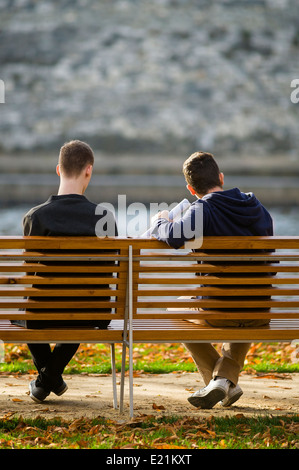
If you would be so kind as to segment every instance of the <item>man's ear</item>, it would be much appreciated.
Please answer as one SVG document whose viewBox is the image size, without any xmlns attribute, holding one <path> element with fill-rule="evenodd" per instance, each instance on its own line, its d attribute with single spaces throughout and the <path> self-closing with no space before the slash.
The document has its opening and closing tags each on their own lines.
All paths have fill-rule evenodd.
<svg viewBox="0 0 299 470">
<path fill-rule="evenodd" d="M 196 192 L 191 185 L 187 184 L 187 188 L 191 194 L 191 195 L 195 196 L 193 195 L 196 195 Z"/>
<path fill-rule="evenodd" d="M 93 169 L 93 166 L 92 165 L 88 165 L 86 168 L 85 172 L 86 176 L 87 177 L 91 177 Z"/>
<path fill-rule="evenodd" d="M 59 163 L 56 167 L 56 172 L 59 177 L 60 175 L 60 168 Z"/>
<path fill-rule="evenodd" d="M 222 172 L 219 174 L 219 178 L 221 185 L 222 188 L 224 184 L 224 174 Z"/>
</svg>

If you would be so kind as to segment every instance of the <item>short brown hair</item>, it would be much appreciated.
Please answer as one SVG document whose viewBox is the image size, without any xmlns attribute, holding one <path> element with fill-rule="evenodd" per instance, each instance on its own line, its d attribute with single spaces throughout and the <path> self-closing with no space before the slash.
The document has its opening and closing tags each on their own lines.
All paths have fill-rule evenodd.
<svg viewBox="0 0 299 470">
<path fill-rule="evenodd" d="M 198 194 L 203 195 L 207 193 L 210 190 L 218 186 L 221 186 L 220 178 L 219 177 L 220 173 L 219 168 L 212 154 L 203 151 L 199 151 L 194 153 L 184 162 L 183 167 L 183 171 L 186 181 Z"/>
<path fill-rule="evenodd" d="M 88 165 L 94 165 L 94 155 L 92 150 L 90 146 L 84 142 L 78 140 L 74 140 L 64 144 L 60 150 L 59 159 L 59 163 L 62 173 L 67 177 L 76 177 L 80 175 L 84 168 Z"/>
</svg>

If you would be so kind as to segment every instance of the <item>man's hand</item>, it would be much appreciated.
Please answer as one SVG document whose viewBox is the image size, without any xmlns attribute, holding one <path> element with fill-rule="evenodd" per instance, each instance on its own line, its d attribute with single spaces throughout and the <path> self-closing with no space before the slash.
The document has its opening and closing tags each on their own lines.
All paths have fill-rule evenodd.
<svg viewBox="0 0 299 470">
<path fill-rule="evenodd" d="M 164 210 L 160 212 L 154 216 L 153 216 L 151 220 L 151 224 L 153 224 L 157 219 L 161 218 L 165 219 L 169 221 L 170 220 L 169 217 L 169 211 L 165 210 Z"/>
</svg>

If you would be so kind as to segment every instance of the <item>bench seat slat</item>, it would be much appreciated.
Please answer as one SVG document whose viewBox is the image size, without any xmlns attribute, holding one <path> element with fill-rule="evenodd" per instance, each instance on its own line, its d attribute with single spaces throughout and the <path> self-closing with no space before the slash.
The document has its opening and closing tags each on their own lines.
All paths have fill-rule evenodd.
<svg viewBox="0 0 299 470">
<path fill-rule="evenodd" d="M 195 325 L 183 320 L 148 321 L 144 320 L 133 321 L 134 335 L 134 342 L 164 342 L 169 343 L 193 341 L 199 340 L 210 342 L 234 341 L 238 342 L 245 341 L 291 341 L 298 338 L 299 320 L 273 320 L 269 327 L 255 328 L 214 328 Z M 37 330 L 27 329 L 9 324 L 11 322 L 0 320 L 0 339 L 5 342 L 29 342 L 33 341 L 56 342 L 102 342 L 109 341 L 121 342 L 123 323 L 122 321 L 112 321 L 108 330 L 101 330 L 85 328 L 83 329 L 76 328 L 55 330 L 47 329 Z"/>
<path fill-rule="evenodd" d="M 103 343 L 108 342 L 112 342 L 121 343 L 123 334 L 123 321 L 111 322 L 107 329 L 102 330 L 94 328 L 78 328 L 41 329 L 28 329 L 11 324 L 8 320 L 0 320 L 0 339 L 6 343 L 15 342 L 19 343 L 42 342 L 70 342 L 74 343 L 93 342 Z"/>
<path fill-rule="evenodd" d="M 232 341 L 237 342 L 246 341 L 250 342 L 255 341 L 291 341 L 298 338 L 299 320 L 272 320 L 269 327 L 253 328 L 219 328 L 197 325 L 187 321 L 181 320 L 167 320 L 163 321 L 153 320 L 138 320 L 133 324 L 134 334 L 134 342 L 173 342 L 204 341 L 210 342 L 225 341 Z"/>
</svg>

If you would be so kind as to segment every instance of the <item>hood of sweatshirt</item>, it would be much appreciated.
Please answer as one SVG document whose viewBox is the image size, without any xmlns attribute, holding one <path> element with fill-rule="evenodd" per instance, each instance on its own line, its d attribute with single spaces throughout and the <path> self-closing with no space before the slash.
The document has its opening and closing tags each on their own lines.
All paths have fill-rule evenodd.
<svg viewBox="0 0 299 470">
<path fill-rule="evenodd" d="M 233 189 L 210 193 L 206 195 L 195 203 L 202 203 L 204 212 L 204 235 L 230 235 L 234 236 L 243 235 L 273 235 L 273 225 L 271 216 L 253 193 L 243 193 L 237 187 Z"/>
</svg>

